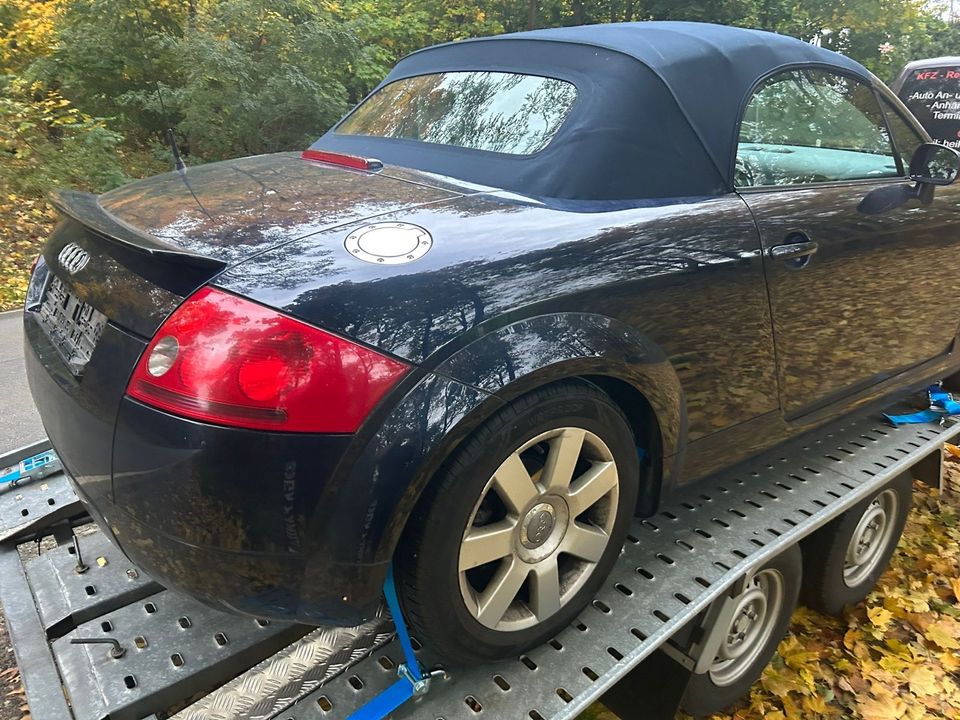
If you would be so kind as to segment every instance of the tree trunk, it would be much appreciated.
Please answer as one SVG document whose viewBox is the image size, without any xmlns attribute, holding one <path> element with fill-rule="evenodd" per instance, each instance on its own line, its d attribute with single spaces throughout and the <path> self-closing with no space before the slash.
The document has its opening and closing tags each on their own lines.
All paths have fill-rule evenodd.
<svg viewBox="0 0 960 720">
<path fill-rule="evenodd" d="M 528 0 L 528 29 L 531 30 L 536 29 L 537 25 L 537 0 Z"/>
</svg>

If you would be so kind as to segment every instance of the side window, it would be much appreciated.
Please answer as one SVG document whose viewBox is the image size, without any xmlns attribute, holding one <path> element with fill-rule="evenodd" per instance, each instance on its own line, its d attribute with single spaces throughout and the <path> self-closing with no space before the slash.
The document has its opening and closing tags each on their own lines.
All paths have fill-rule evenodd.
<svg viewBox="0 0 960 720">
<path fill-rule="evenodd" d="M 736 162 L 735 184 L 739 187 L 791 185 L 899 176 L 899 171 L 883 115 L 871 88 L 848 77 L 818 70 L 793 70 L 776 75 L 759 87 L 747 105 L 741 125 Z"/>
<path fill-rule="evenodd" d="M 911 159 L 917 147 L 924 142 L 920 134 L 907 122 L 896 108 L 884 98 L 881 98 L 881 103 L 888 122 L 896 149 L 901 158 L 905 175 Z"/>
</svg>

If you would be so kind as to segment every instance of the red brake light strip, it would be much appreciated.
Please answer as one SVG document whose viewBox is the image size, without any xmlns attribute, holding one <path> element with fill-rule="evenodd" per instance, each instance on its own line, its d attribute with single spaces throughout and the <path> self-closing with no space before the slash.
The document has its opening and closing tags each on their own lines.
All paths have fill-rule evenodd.
<svg viewBox="0 0 960 720">
<path fill-rule="evenodd" d="M 384 164 L 380 161 L 375 159 L 370 159 L 348 154 L 320 150 L 306 149 L 301 154 L 301 158 L 304 160 L 327 163 L 358 170 L 371 172 L 381 170 Z"/>
</svg>

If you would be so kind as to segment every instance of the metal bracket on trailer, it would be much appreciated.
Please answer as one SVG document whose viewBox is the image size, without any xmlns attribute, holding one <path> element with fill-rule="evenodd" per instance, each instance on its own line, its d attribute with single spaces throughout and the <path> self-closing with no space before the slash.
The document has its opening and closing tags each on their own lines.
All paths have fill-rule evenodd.
<svg viewBox="0 0 960 720">
<path fill-rule="evenodd" d="M 432 681 L 430 692 L 395 709 L 392 718 L 489 718 L 573 719 L 598 698 L 623 717 L 672 718 L 691 671 L 705 665 L 716 652 L 709 628 L 729 609 L 722 599 L 731 597 L 751 571 L 926 458 L 938 457 L 942 443 L 960 435 L 960 425 L 887 427 L 877 416 L 862 414 L 801 437 L 685 491 L 654 517 L 634 522 L 620 559 L 595 601 L 550 642 L 515 659 L 455 672 Z M 196 646 L 182 632 L 165 626 L 187 613 L 193 602 L 157 588 L 141 575 L 139 585 L 124 582 L 125 560 L 97 534 L 79 540 L 91 572 L 77 575 L 69 563 L 77 563 L 62 531 L 63 516 L 46 523 L 42 513 L 43 496 L 65 478 L 61 475 L 23 486 L 19 502 L 40 508 L 30 530 L 55 533 L 61 545 L 33 559 L 22 559 L 24 531 L 18 528 L 14 539 L 0 545 L 0 592 L 35 720 L 71 718 L 63 693 L 69 698 L 74 717 L 142 718 L 154 715 L 189 720 L 226 720 L 239 717 L 284 720 L 328 720 L 347 717 L 399 681 L 398 669 L 407 659 L 385 612 L 359 628 L 319 628 L 297 639 L 306 630 L 276 626 L 247 628 L 245 619 L 197 607 Z M 105 645 L 69 645 L 71 638 L 90 636 L 116 638 L 127 650 L 122 658 L 112 659 Z M 21 523 L 0 499 L 0 535 L 6 522 Z M 429 654 L 411 638 L 418 668 L 428 664 Z M 936 483 L 934 459 L 916 469 Z M 225 646 L 215 643 L 218 631 L 230 640 Z M 174 654 L 186 662 L 176 668 Z"/>
</svg>

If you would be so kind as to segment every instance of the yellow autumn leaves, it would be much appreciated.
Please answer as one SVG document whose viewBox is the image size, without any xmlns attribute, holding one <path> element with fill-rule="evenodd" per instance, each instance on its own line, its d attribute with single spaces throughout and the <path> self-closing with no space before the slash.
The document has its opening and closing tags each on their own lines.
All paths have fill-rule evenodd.
<svg viewBox="0 0 960 720">
<path fill-rule="evenodd" d="M 13 309 L 21 305 L 25 296 L 30 268 L 52 226 L 53 212 L 45 201 L 26 198 L 9 193 L 0 196 L 0 311 Z"/>
<path fill-rule="evenodd" d="M 889 567 L 865 602 L 847 609 L 842 618 L 829 617 L 802 607 L 794 614 L 789 635 L 780 643 L 779 652 L 742 702 L 725 714 L 715 715 L 712 720 L 911 720 L 960 719 L 960 492 L 942 495 L 918 482 L 914 488 L 914 504 L 904 534 Z M 960 451 L 946 462 L 947 480 L 960 490 Z M 596 704 L 579 720 L 616 720 L 612 714 Z"/>
</svg>

